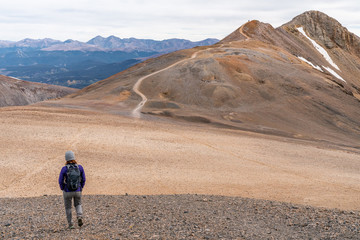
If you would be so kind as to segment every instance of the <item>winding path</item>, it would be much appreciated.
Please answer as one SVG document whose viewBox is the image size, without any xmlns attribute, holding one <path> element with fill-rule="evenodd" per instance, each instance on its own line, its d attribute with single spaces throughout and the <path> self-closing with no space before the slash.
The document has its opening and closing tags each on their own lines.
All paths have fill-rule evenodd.
<svg viewBox="0 0 360 240">
<path fill-rule="evenodd" d="M 141 110 L 143 106 L 144 106 L 148 99 L 147 98 L 139 89 L 140 85 L 141 85 L 142 81 L 149 77 L 150 77 L 159 73 L 167 70 L 173 67 L 178 64 L 188 60 L 188 58 L 179 61 L 165 68 L 164 68 L 152 73 L 138 79 L 134 86 L 133 87 L 133 91 L 140 96 L 141 96 L 142 100 L 132 112 L 132 116 L 138 118 L 142 117 L 141 116 Z M 195 58 L 200 51 L 202 51 L 203 50 L 196 51 L 198 52 L 193 53 L 190 59 L 191 59 Z"/>
<path fill-rule="evenodd" d="M 136 106 L 132 112 L 132 116 L 138 118 L 142 117 L 141 116 L 141 110 L 147 101 L 148 100 L 146 96 L 139 90 L 139 88 L 142 82 L 149 77 L 150 77 L 159 73 L 167 70 L 183 62 L 189 60 L 187 59 L 183 59 L 165 68 L 161 69 L 157 71 L 142 77 L 137 80 L 133 87 L 133 91 L 140 96 L 141 96 L 142 99 L 140 103 Z M 248 39 L 249 41 L 250 37 L 244 33 L 242 28 L 247 24 L 243 24 L 245 25 L 241 26 L 240 31 L 246 38 L 247 41 Z M 192 54 L 191 59 L 195 58 L 199 52 L 203 51 L 205 50 L 200 50 Z M 223 44 L 222 44 L 218 47 L 223 47 Z"/>
<path fill-rule="evenodd" d="M 244 24 L 240 27 L 239 32 L 246 38 L 245 41 L 248 41 L 250 38 L 247 34 L 243 32 L 243 27 L 247 24 L 249 23 L 246 23 Z"/>
</svg>

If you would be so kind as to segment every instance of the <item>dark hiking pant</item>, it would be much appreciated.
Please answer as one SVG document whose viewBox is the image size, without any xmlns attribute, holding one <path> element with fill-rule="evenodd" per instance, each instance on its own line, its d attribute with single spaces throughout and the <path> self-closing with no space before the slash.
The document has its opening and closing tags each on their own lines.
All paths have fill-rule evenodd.
<svg viewBox="0 0 360 240">
<path fill-rule="evenodd" d="M 82 197 L 81 191 L 77 192 L 67 192 L 63 191 L 64 202 L 67 220 L 69 225 L 73 225 L 72 218 L 72 199 L 74 199 L 74 205 L 76 210 L 77 218 L 82 218 L 82 214 L 81 195 Z"/>
</svg>

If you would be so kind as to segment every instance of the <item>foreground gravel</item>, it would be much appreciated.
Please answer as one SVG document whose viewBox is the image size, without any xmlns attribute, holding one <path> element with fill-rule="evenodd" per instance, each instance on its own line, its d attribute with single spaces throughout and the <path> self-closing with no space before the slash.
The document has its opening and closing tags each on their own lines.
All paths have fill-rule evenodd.
<svg viewBox="0 0 360 240">
<path fill-rule="evenodd" d="M 0 239 L 360 239 L 360 213 L 358 212 L 308 207 L 279 202 L 220 196 L 190 195 L 146 196 L 85 196 L 83 197 L 84 219 L 84 227 L 68 230 L 67 226 L 62 196 L 47 196 L 32 198 L 22 198 L 0 199 Z"/>
</svg>

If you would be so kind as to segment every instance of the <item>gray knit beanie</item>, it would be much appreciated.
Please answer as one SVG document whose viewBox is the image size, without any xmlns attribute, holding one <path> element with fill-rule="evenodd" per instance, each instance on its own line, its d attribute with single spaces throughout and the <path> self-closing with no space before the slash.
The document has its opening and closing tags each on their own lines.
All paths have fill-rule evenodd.
<svg viewBox="0 0 360 240">
<path fill-rule="evenodd" d="M 65 160 L 68 161 L 75 160 L 75 154 L 71 151 L 67 151 L 65 154 Z"/>
</svg>

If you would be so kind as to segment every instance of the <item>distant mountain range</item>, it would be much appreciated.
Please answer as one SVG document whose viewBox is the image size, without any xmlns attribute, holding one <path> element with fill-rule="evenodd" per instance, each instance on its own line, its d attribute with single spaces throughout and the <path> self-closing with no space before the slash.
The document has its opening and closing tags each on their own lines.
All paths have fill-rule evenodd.
<svg viewBox="0 0 360 240">
<path fill-rule="evenodd" d="M 204 46 L 211 45 L 219 41 L 218 39 L 209 38 L 201 41 L 194 42 L 183 39 L 169 39 L 160 41 L 149 39 L 123 38 L 123 39 L 113 36 L 106 37 L 98 36 L 86 42 L 83 42 L 70 39 L 65 41 L 61 41 L 48 38 L 42 39 L 31 39 L 27 38 L 23 40 L 15 42 L 11 41 L 0 40 L 0 48 L 9 50 L 14 48 L 29 49 L 33 49 L 45 51 L 123 51 L 128 52 L 139 51 L 165 53 L 172 52 L 178 50 L 196 47 L 197 46 Z"/>
<path fill-rule="evenodd" d="M 28 81 L 45 83 L 66 86 L 77 88 L 82 88 L 100 80 L 104 79 L 146 59 L 182 49 L 192 48 L 196 46 L 202 46 L 211 45 L 219 41 L 216 39 L 207 39 L 202 41 L 194 42 L 182 39 L 171 39 L 160 41 L 145 39 L 127 38 L 123 39 L 113 36 L 105 38 L 98 36 L 86 42 L 71 40 L 61 41 L 48 38 L 42 39 L 26 39 L 16 42 L 0 40 L 0 74 L 11 76 Z"/>
</svg>

